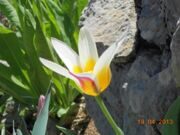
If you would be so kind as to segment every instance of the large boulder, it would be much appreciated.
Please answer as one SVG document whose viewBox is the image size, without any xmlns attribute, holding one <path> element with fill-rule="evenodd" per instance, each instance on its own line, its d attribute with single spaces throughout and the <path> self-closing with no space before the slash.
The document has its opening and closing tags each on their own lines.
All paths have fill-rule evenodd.
<svg viewBox="0 0 180 135">
<path fill-rule="evenodd" d="M 174 33 L 171 44 L 172 57 L 172 61 L 171 66 L 173 71 L 173 75 L 176 82 L 176 84 L 179 88 L 180 86 L 180 23 L 178 23 L 178 26 L 175 32 Z"/>
</svg>

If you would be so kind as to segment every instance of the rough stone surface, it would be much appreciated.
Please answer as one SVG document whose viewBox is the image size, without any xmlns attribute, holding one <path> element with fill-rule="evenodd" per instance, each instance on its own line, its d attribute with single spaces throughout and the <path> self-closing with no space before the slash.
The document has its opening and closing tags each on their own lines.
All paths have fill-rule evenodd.
<svg viewBox="0 0 180 135">
<path fill-rule="evenodd" d="M 180 15 L 180 10 L 179 5 L 180 7 L 180 1 L 178 0 L 170 0 L 172 1 L 166 0 L 142 0 L 141 3 L 141 10 L 138 22 L 138 27 L 141 33 L 142 38 L 143 38 L 149 42 L 155 43 L 155 44 L 161 48 L 167 47 L 166 46 L 166 45 L 170 37 L 172 37 L 172 35 L 176 29 L 176 25 Z"/>
<path fill-rule="evenodd" d="M 166 22 L 168 34 L 172 36 L 177 27 L 177 24 L 176 26 L 178 19 L 179 21 L 180 14 L 180 10 L 179 5 L 180 7 L 180 1 L 178 0 L 174 0 L 168 1 L 170 0 L 164 0 L 166 1 L 162 2 L 164 6 L 165 22 Z"/>
<path fill-rule="evenodd" d="M 138 26 L 140 30 L 142 38 L 143 38 L 150 42 L 154 42 L 156 44 L 160 45 L 164 45 L 166 44 L 167 34 L 168 34 L 166 28 L 165 24 L 164 11 L 163 6 L 161 0 L 142 0 L 141 6 L 142 8 L 138 22 Z"/>
<path fill-rule="evenodd" d="M 137 0 L 133 1 L 117 0 L 92 0 L 84 12 L 83 18 L 80 23 L 89 29 L 95 37 L 95 41 L 97 42 L 98 49 L 101 53 L 106 48 L 105 45 L 110 45 L 113 43 L 118 41 L 123 30 L 121 27 L 130 28 L 128 32 L 128 41 L 123 44 L 125 44 L 120 51 L 120 55 L 127 51 L 131 52 L 124 56 L 117 56 L 111 66 L 113 77 L 110 85 L 106 91 L 102 95 L 103 98 L 110 112 L 118 124 L 123 130 L 126 135 L 161 135 L 161 125 L 156 124 L 152 125 L 147 124 L 147 120 L 158 120 L 163 119 L 169 107 L 176 98 L 180 94 L 179 90 L 180 82 L 180 35 L 180 20 L 178 21 L 180 14 L 180 4 L 179 0 L 174 0 L 170 1 L 166 0 Z M 93 98 L 87 96 L 86 98 L 87 108 L 89 113 L 94 119 L 99 132 L 103 135 L 112 135 L 114 134 Z M 145 125 L 139 125 L 137 121 L 144 118 L 145 122 Z M 130 47 L 124 50 L 124 48 L 129 40 Z M 118 17 L 112 17 L 116 13 Z M 124 20 L 124 18 L 128 18 L 128 22 Z M 132 59 L 127 59 L 130 55 Z M 134 9 L 134 4 L 137 9 Z"/>
<path fill-rule="evenodd" d="M 90 2 L 88 7 L 84 10 L 84 14 L 82 16 L 80 20 L 80 25 L 85 25 L 90 31 L 93 35 L 94 37 L 96 42 L 103 42 L 104 45 L 110 45 L 114 43 L 118 43 L 122 34 L 126 31 L 127 31 L 127 40 L 119 52 L 120 54 L 126 58 L 127 58 L 131 55 L 134 50 L 134 44 L 137 27 L 136 29 L 136 18 L 137 18 L 135 10 L 135 5 L 133 1 L 134 0 L 120 0 L 120 3 L 119 0 L 102 0 L 94 1 L 94 0 Z"/>
<path fill-rule="evenodd" d="M 180 66 L 180 58 L 179 60 L 180 56 L 180 43 L 179 45 L 180 41 L 180 24 L 178 24 L 178 28 L 176 30 L 172 39 L 171 46 L 171 51 L 173 52 L 172 55 L 172 65 L 171 65 L 173 70 L 173 74 L 175 78 L 176 84 L 178 86 L 180 86 L 180 70 L 179 72 Z"/>
</svg>

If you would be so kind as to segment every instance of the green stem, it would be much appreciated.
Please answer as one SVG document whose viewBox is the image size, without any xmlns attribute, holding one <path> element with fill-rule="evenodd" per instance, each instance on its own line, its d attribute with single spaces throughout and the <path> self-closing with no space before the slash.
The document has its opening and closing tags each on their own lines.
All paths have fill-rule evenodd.
<svg viewBox="0 0 180 135">
<path fill-rule="evenodd" d="M 111 115 L 107 109 L 101 97 L 99 96 L 97 96 L 95 97 L 96 101 L 101 109 L 106 118 L 113 129 L 116 135 L 124 135 L 123 131 L 120 129 L 113 119 Z"/>
</svg>

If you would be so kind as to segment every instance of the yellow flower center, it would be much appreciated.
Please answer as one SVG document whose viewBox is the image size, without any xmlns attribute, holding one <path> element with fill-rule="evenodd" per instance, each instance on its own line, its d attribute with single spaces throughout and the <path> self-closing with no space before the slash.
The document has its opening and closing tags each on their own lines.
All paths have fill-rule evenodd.
<svg viewBox="0 0 180 135">
<path fill-rule="evenodd" d="M 94 81 L 88 78 L 81 78 L 80 81 L 81 86 L 80 86 L 83 92 L 84 93 L 92 96 L 96 96 L 100 93 L 97 91 L 97 89 L 96 85 Z"/>
<path fill-rule="evenodd" d="M 111 77 L 111 71 L 109 66 L 106 66 L 102 68 L 96 75 L 97 82 L 98 84 L 98 89 L 97 87 L 94 81 L 94 80 L 91 79 L 87 77 L 78 77 L 74 75 L 79 81 L 80 82 L 80 86 L 83 92 L 84 93 L 92 96 L 96 96 L 98 95 L 106 89 L 110 83 Z M 88 59 L 83 70 L 82 69 L 80 66 L 74 66 L 73 70 L 73 74 L 74 73 L 78 74 L 76 73 L 89 72 L 93 72 L 93 71 L 95 64 L 96 61 L 93 59 Z"/>
<path fill-rule="evenodd" d="M 88 59 L 83 70 L 85 72 L 93 71 L 96 61 L 94 59 L 90 58 L 91 59 Z"/>
<path fill-rule="evenodd" d="M 74 66 L 73 69 L 73 73 L 81 73 L 82 71 L 81 67 L 79 66 Z"/>
<path fill-rule="evenodd" d="M 94 81 L 95 80 L 90 79 L 92 78 L 86 77 L 80 77 L 70 72 L 70 74 L 76 78 L 77 80 L 78 78 L 79 83 L 76 84 L 82 89 L 80 90 L 84 91 L 82 92 L 88 95 L 95 96 L 96 96 L 101 92 L 99 91 L 98 91 L 97 87 Z"/>
</svg>

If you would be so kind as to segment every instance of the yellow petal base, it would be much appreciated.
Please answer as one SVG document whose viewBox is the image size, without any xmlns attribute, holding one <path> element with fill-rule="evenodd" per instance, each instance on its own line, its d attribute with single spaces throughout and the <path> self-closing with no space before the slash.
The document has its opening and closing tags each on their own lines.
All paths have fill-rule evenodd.
<svg viewBox="0 0 180 135">
<path fill-rule="evenodd" d="M 96 76 L 98 84 L 98 86 L 101 92 L 102 92 L 107 88 L 110 83 L 111 79 L 111 71 L 109 66 L 102 68 L 102 70 L 98 72 Z"/>
<path fill-rule="evenodd" d="M 73 69 L 73 73 L 77 73 L 75 74 L 80 73 L 82 72 L 82 70 L 80 66 L 74 66 Z"/>
<path fill-rule="evenodd" d="M 97 88 L 95 82 L 89 78 L 83 77 L 79 79 L 80 83 L 81 86 L 80 86 L 83 92 L 84 93 L 88 95 L 95 96 L 99 95 L 100 93 Z"/>
<path fill-rule="evenodd" d="M 88 72 L 93 71 L 96 61 L 94 59 L 90 58 L 91 59 L 88 59 L 83 70 L 84 72 Z"/>
</svg>

